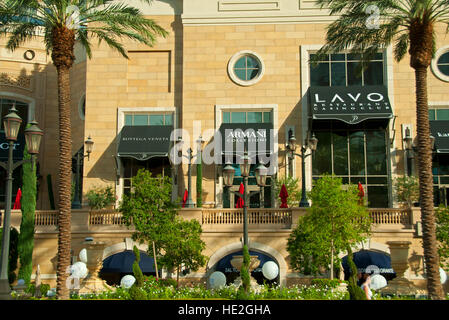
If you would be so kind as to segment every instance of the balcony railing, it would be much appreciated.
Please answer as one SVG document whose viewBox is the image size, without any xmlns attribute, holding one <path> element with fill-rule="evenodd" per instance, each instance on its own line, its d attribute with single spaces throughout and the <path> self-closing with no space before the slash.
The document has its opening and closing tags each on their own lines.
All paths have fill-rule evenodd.
<svg viewBox="0 0 449 320">
<path fill-rule="evenodd" d="M 292 221 L 292 214 L 291 210 L 277 209 L 248 209 L 248 224 L 270 225 L 274 224 L 291 225 Z M 202 224 L 204 225 L 243 224 L 243 209 L 202 209 Z"/>
<path fill-rule="evenodd" d="M 196 208 L 194 209 L 186 209 L 179 212 L 180 216 L 186 219 L 196 219 L 208 230 L 240 227 L 239 225 L 243 224 L 243 209 L 234 209 L 218 208 L 216 209 Z M 282 209 L 276 208 L 268 208 L 254 209 L 248 209 L 248 223 L 251 228 L 263 228 L 286 229 L 294 227 L 298 217 L 305 214 L 306 210 L 295 208 Z M 84 211 L 72 212 L 72 228 L 79 230 L 89 229 L 91 227 L 108 227 L 115 226 L 121 228 L 126 226 L 126 223 L 120 212 L 115 210 Z M 411 229 L 417 218 L 410 210 L 402 209 L 378 208 L 370 208 L 369 211 L 371 220 L 376 228 L 392 228 Z M 58 211 L 54 210 L 37 210 L 35 213 L 35 227 L 44 227 L 58 227 Z M 13 210 L 11 216 L 11 224 L 17 228 L 20 227 L 21 210 Z M 0 213 L 0 227 L 3 222 L 3 209 Z"/>
</svg>

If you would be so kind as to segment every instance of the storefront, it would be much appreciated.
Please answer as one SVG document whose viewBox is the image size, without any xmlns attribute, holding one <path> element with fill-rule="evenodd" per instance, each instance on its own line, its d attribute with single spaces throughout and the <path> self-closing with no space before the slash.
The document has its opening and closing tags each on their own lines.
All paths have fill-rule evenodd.
<svg viewBox="0 0 449 320">
<path fill-rule="evenodd" d="M 448 207 L 449 201 L 449 120 L 431 120 L 430 123 L 431 134 L 435 139 L 432 167 L 434 190 L 434 200 L 435 206 L 443 205 Z"/>
<path fill-rule="evenodd" d="M 311 128 L 319 142 L 317 148 L 312 157 L 312 178 L 317 179 L 323 174 L 332 174 L 342 179 L 343 184 L 362 184 L 365 190 L 365 197 L 368 207 L 391 207 L 390 186 L 391 174 L 390 165 L 388 124 L 393 115 L 386 88 L 382 86 L 351 86 L 347 87 L 337 86 L 333 87 L 311 86 L 309 90 Z"/>
</svg>

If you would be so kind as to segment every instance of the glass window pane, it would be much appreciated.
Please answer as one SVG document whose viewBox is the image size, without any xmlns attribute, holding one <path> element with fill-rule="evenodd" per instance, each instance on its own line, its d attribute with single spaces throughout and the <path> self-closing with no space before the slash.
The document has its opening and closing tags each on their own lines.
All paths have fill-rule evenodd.
<svg viewBox="0 0 449 320">
<path fill-rule="evenodd" d="M 135 115 L 133 116 L 134 120 L 133 125 L 135 126 L 144 125 L 148 125 L 148 115 Z"/>
<path fill-rule="evenodd" d="M 150 115 L 150 125 L 164 125 L 164 115 Z"/>
<path fill-rule="evenodd" d="M 435 115 L 435 109 L 429 109 L 429 120 L 436 120 Z"/>
<path fill-rule="evenodd" d="M 247 112 L 247 123 L 262 123 L 262 112 Z"/>
<path fill-rule="evenodd" d="M 247 68 L 253 68 L 258 69 L 259 67 L 259 62 L 253 57 L 249 56 L 245 57 L 247 58 L 246 63 L 247 61 Z"/>
<path fill-rule="evenodd" d="M 369 175 L 380 175 L 387 174 L 386 163 L 387 158 L 386 151 L 385 131 L 367 131 L 366 134 L 367 169 Z"/>
<path fill-rule="evenodd" d="M 329 61 L 329 55 L 326 55 L 319 60 L 321 61 Z M 310 54 L 310 59 L 312 60 L 316 55 L 317 54 Z"/>
<path fill-rule="evenodd" d="M 371 62 L 368 67 L 364 72 L 364 85 L 379 85 L 383 84 L 383 62 Z"/>
<path fill-rule="evenodd" d="M 173 125 L 173 115 L 171 114 L 166 114 L 165 117 L 165 125 Z"/>
<path fill-rule="evenodd" d="M 313 175 L 320 175 L 326 173 L 332 174 L 331 141 L 331 132 L 323 132 L 319 131 L 314 133 L 319 142 L 316 150 L 312 155 L 312 161 Z"/>
<path fill-rule="evenodd" d="M 234 68 L 245 69 L 246 67 L 246 57 L 240 57 L 242 58 L 238 59 L 234 66 Z"/>
<path fill-rule="evenodd" d="M 350 182 L 351 180 L 351 184 L 356 184 L 358 185 L 359 181 L 363 186 L 365 190 L 365 183 L 366 185 L 365 177 L 360 176 L 356 177 L 358 176 L 354 177 L 351 177 Z"/>
<path fill-rule="evenodd" d="M 234 69 L 234 72 L 237 77 L 241 80 L 247 80 L 246 77 L 246 70 L 244 69 Z"/>
<path fill-rule="evenodd" d="M 440 56 L 437 62 L 437 64 L 445 63 L 449 63 L 449 52 L 446 53 Z"/>
<path fill-rule="evenodd" d="M 331 54 L 331 61 L 345 61 L 345 54 Z"/>
<path fill-rule="evenodd" d="M 387 183 L 387 178 L 381 177 L 368 177 L 368 184 L 381 184 L 386 185 Z"/>
<path fill-rule="evenodd" d="M 271 121 L 271 112 L 264 112 L 263 115 L 264 119 L 263 117 L 263 122 L 266 123 L 270 123 Z"/>
<path fill-rule="evenodd" d="M 438 158 L 438 169 L 439 167 L 438 174 L 441 175 L 449 175 L 449 160 L 447 156 L 441 156 L 439 157 Z"/>
<path fill-rule="evenodd" d="M 362 75 L 361 70 L 359 64 L 359 62 L 348 62 L 347 65 L 348 86 L 355 85 L 362 85 Z"/>
<path fill-rule="evenodd" d="M 255 78 L 258 74 L 259 70 L 257 69 L 248 69 L 247 72 L 247 80 L 251 80 Z"/>
<path fill-rule="evenodd" d="M 232 112 L 231 115 L 231 123 L 246 123 L 246 112 Z"/>
<path fill-rule="evenodd" d="M 230 112 L 223 112 L 223 123 L 228 123 L 232 122 L 230 120 Z"/>
<path fill-rule="evenodd" d="M 330 82 L 329 73 L 329 64 L 327 63 L 319 63 L 316 67 L 310 66 L 311 84 L 313 86 L 329 86 Z"/>
<path fill-rule="evenodd" d="M 364 159 L 365 161 L 364 146 L 364 131 L 356 131 L 354 132 L 350 132 L 349 136 L 350 150 L 350 171 L 351 175 L 365 175 L 365 166 Z"/>
<path fill-rule="evenodd" d="M 388 206 L 388 190 L 387 186 L 368 186 L 367 189 L 368 203 L 368 207 L 375 208 L 387 208 Z"/>
<path fill-rule="evenodd" d="M 348 60 L 354 61 L 354 60 L 356 61 L 360 61 L 361 58 L 361 54 L 354 54 L 351 53 L 347 54 L 347 60 L 350 61 Z"/>
<path fill-rule="evenodd" d="M 332 63 L 331 66 L 331 86 L 346 86 L 346 78 L 345 63 Z"/>
<path fill-rule="evenodd" d="M 439 120 L 449 120 L 449 109 L 436 109 L 436 119 Z"/>
<path fill-rule="evenodd" d="M 333 156 L 334 170 L 334 174 L 339 175 L 348 175 L 348 154 L 347 131 L 337 131 L 332 133 L 333 139 Z"/>
<path fill-rule="evenodd" d="M 132 125 L 132 115 L 125 115 L 125 125 L 130 126 Z"/>
<path fill-rule="evenodd" d="M 373 60 L 383 60 L 383 53 L 376 53 L 373 58 Z"/>
<path fill-rule="evenodd" d="M 440 71 L 442 73 L 447 76 L 449 76 L 449 65 L 439 65 L 438 68 Z"/>
</svg>

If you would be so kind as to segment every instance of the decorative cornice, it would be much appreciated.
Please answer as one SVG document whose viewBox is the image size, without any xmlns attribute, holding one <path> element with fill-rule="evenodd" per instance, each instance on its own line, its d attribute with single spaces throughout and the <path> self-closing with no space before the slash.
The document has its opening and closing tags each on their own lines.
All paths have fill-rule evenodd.
<svg viewBox="0 0 449 320">
<path fill-rule="evenodd" d="M 27 90 L 32 92 L 32 78 L 33 77 L 20 74 L 21 75 L 13 75 L 3 72 L 4 73 L 0 73 L 0 86 L 9 86 Z"/>
</svg>

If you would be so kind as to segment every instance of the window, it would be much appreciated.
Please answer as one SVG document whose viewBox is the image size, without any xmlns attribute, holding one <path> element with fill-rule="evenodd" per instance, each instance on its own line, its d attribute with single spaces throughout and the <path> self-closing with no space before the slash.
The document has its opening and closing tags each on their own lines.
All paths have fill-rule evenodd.
<svg viewBox="0 0 449 320">
<path fill-rule="evenodd" d="M 229 61 L 228 66 L 228 73 L 232 81 L 239 85 L 246 86 L 252 85 L 258 82 L 262 77 L 264 73 L 264 65 L 260 56 L 254 52 L 246 50 L 245 51 L 241 51 L 233 55 Z"/>
<path fill-rule="evenodd" d="M 272 120 L 271 111 L 232 111 L 234 112 L 227 111 L 223 111 L 223 123 L 270 123 Z"/>
<path fill-rule="evenodd" d="M 436 207 L 442 204 L 448 207 L 449 203 L 449 155 L 440 154 L 435 156 L 434 155 L 432 166 L 433 177 L 434 193 L 434 204 Z"/>
<path fill-rule="evenodd" d="M 440 109 L 429 109 L 429 120 L 449 120 L 449 108 L 442 108 Z"/>
<path fill-rule="evenodd" d="M 361 54 L 341 53 L 338 54 L 329 54 L 315 66 L 310 63 L 310 80 L 311 86 L 332 86 L 381 85 L 384 83 L 383 70 L 383 54 L 379 53 L 375 54 L 374 58 L 370 61 L 369 66 L 360 74 L 360 64 Z M 310 58 L 314 57 L 315 55 L 311 53 Z"/>
<path fill-rule="evenodd" d="M 386 131 L 382 129 L 344 129 L 332 128 L 314 131 L 315 135 L 319 142 L 317 148 L 312 157 L 312 173 L 313 179 L 318 179 L 321 175 L 326 173 L 341 177 L 344 184 L 357 184 L 360 182 L 364 187 L 366 196 L 368 200 L 369 207 L 388 207 L 389 203 L 388 198 L 387 148 Z"/>
<path fill-rule="evenodd" d="M 449 82 L 449 46 L 447 46 L 440 48 L 435 54 L 435 56 L 431 64 L 431 68 L 435 76 L 441 80 L 447 82 Z"/>
<path fill-rule="evenodd" d="M 136 113 L 134 114 L 125 114 L 125 126 L 136 126 L 159 125 L 173 125 L 173 113 L 159 114 L 154 113 L 146 114 L 140 114 Z"/>
</svg>

